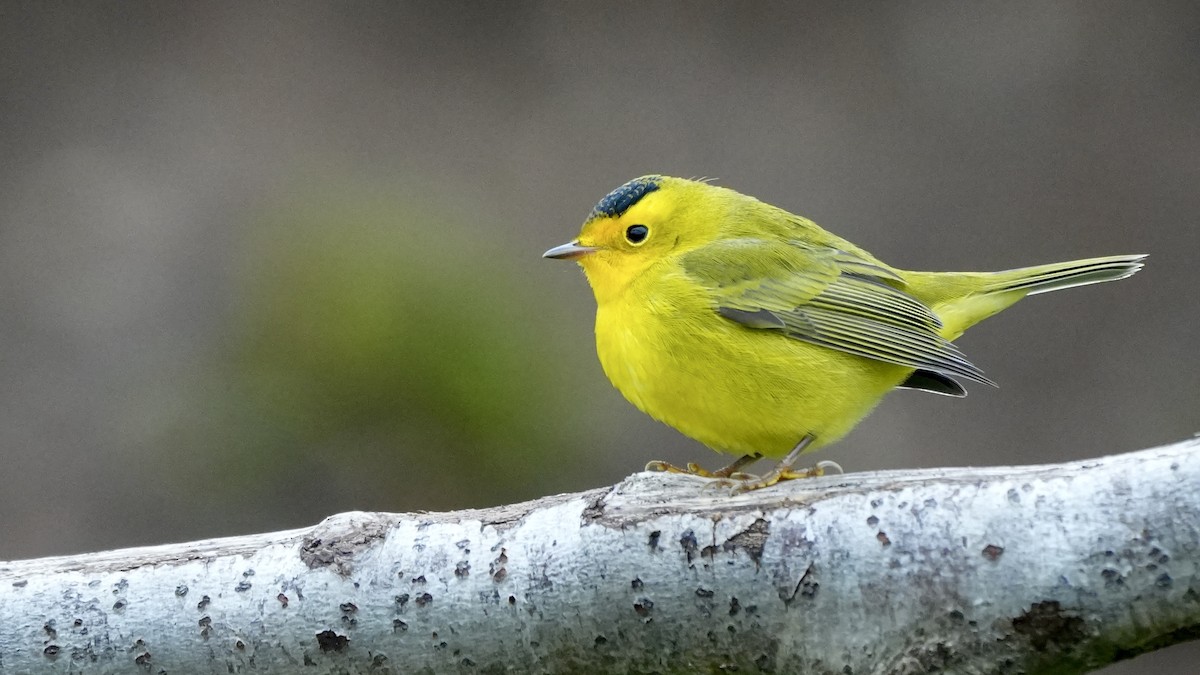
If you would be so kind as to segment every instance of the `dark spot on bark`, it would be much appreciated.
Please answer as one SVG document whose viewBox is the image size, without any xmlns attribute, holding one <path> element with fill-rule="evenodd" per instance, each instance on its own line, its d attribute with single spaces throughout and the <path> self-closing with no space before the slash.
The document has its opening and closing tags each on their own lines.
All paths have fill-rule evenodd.
<svg viewBox="0 0 1200 675">
<path fill-rule="evenodd" d="M 54 625 L 54 621 L 52 620 L 47 622 L 43 626 L 43 630 L 50 639 L 54 639 L 57 635 L 57 631 Z"/>
<path fill-rule="evenodd" d="M 1015 504 L 1020 504 L 1020 494 L 1016 488 L 1010 488 L 1007 492 L 1007 498 L 1010 503 Z"/>
<path fill-rule="evenodd" d="M 353 613 L 358 611 L 358 607 L 354 603 L 350 602 L 346 602 L 339 605 L 339 609 L 344 613 Z"/>
<path fill-rule="evenodd" d="M 401 594 L 395 597 L 395 602 L 402 608 L 407 604 L 410 599 L 409 594 L 405 593 L 406 594 Z"/>
<path fill-rule="evenodd" d="M 637 602 L 634 603 L 633 608 L 635 612 L 639 617 L 644 618 L 648 617 L 653 609 L 654 604 L 649 598 L 639 598 Z"/>
<path fill-rule="evenodd" d="M 459 578 L 464 578 L 470 575 L 470 565 L 468 561 L 464 560 L 457 563 L 454 572 L 455 576 Z"/>
<path fill-rule="evenodd" d="M 80 618 L 76 618 L 73 622 L 73 627 L 78 627 L 82 626 L 83 622 L 84 621 Z"/>
<path fill-rule="evenodd" d="M 235 642 L 235 648 L 239 650 L 244 650 L 246 645 L 245 645 L 244 641 L 240 639 L 236 639 Z"/>
<path fill-rule="evenodd" d="M 881 544 L 883 547 L 887 547 L 891 545 L 890 539 L 885 532 L 881 531 L 877 533 L 876 538 Z"/>
<path fill-rule="evenodd" d="M 281 604 L 282 608 L 286 609 L 289 604 L 289 598 L 283 593 L 279 593 L 276 598 L 279 603 Z"/>
<path fill-rule="evenodd" d="M 799 594 L 802 598 L 812 599 L 817 594 L 820 585 L 817 580 L 815 565 L 810 563 L 805 572 L 794 586 L 790 588 L 781 588 L 777 591 L 779 596 L 786 606 L 790 605 Z"/>
<path fill-rule="evenodd" d="M 186 585 L 178 585 L 175 590 L 175 595 L 178 597 L 182 597 L 186 596 L 189 590 Z"/>
<path fill-rule="evenodd" d="M 644 584 L 640 578 L 635 578 L 631 582 L 631 587 L 634 591 L 643 588 Z"/>
<path fill-rule="evenodd" d="M 712 598 L 714 595 L 714 591 L 700 587 L 696 589 L 695 593 L 698 597 L 705 598 Z"/>
<path fill-rule="evenodd" d="M 44 655 L 52 659 L 56 657 L 61 651 L 61 647 L 54 644 L 50 644 L 45 647 L 43 651 Z"/>
<path fill-rule="evenodd" d="M 123 611 L 127 605 L 126 601 L 122 599 L 114 603 L 113 608 L 114 611 Z"/>
<path fill-rule="evenodd" d="M 953 620 L 957 622 L 961 622 L 966 616 L 959 610 L 955 609 L 949 613 L 949 617 Z"/>
<path fill-rule="evenodd" d="M 735 597 L 731 597 L 729 613 L 730 616 L 734 616 L 738 614 L 741 609 L 740 601 Z"/>
<path fill-rule="evenodd" d="M 681 547 L 685 553 L 689 563 L 691 563 L 698 548 L 698 543 L 693 531 L 689 529 L 682 534 L 679 540 Z"/>
<path fill-rule="evenodd" d="M 517 600 L 514 595 L 510 595 L 508 599 L 508 603 L 511 605 L 515 605 Z"/>
<path fill-rule="evenodd" d="M 12 588 L 23 588 L 27 586 L 28 582 L 27 580 L 20 580 L 12 582 Z"/>
<path fill-rule="evenodd" d="M 870 505 L 872 508 L 876 508 L 880 507 L 883 503 L 883 499 L 875 499 L 871 500 Z"/>
<path fill-rule="evenodd" d="M 420 575 L 412 579 L 412 584 L 422 584 L 426 583 L 426 578 L 424 575 Z"/>
<path fill-rule="evenodd" d="M 210 597 L 204 594 L 201 599 L 197 605 L 197 609 L 201 611 L 205 610 L 211 603 Z"/>
<path fill-rule="evenodd" d="M 465 667 L 472 667 L 476 664 L 469 658 L 465 656 L 460 662 L 461 665 Z"/>
<path fill-rule="evenodd" d="M 755 660 L 755 663 L 759 670 L 765 672 L 770 672 L 771 657 L 764 653 L 759 655 Z"/>
<path fill-rule="evenodd" d="M 702 558 L 708 558 L 711 560 L 719 550 L 715 545 L 710 545 L 705 547 L 701 550 L 700 554 Z"/>
<path fill-rule="evenodd" d="M 597 635 L 594 640 L 594 646 L 598 648 L 607 643 L 607 638 L 603 635 Z"/>
<path fill-rule="evenodd" d="M 1111 568 L 1106 568 L 1101 571 L 1101 575 L 1105 580 L 1106 587 L 1113 586 L 1120 586 L 1124 585 L 1124 580 L 1120 573 L 1116 570 Z"/>
<path fill-rule="evenodd" d="M 1155 583 L 1157 587 L 1164 588 L 1168 588 L 1172 586 L 1173 582 L 1172 578 L 1167 573 L 1163 573 L 1157 577 Z"/>
<path fill-rule="evenodd" d="M 347 636 L 340 635 L 331 630 L 326 630 L 315 634 L 320 649 L 324 652 L 328 652 L 332 651 L 341 652 L 347 647 L 350 640 Z"/>
<path fill-rule="evenodd" d="M 419 607 L 424 607 L 432 603 L 433 599 L 432 595 L 426 592 L 422 594 L 415 599 L 415 604 Z"/>
<path fill-rule="evenodd" d="M 651 532 L 649 536 L 648 543 L 649 548 L 653 551 L 657 550 L 659 546 L 659 540 L 661 536 L 661 531 L 657 530 Z"/>
<path fill-rule="evenodd" d="M 1039 652 L 1045 652 L 1050 645 L 1060 649 L 1075 645 L 1086 637 L 1084 621 L 1074 613 L 1063 609 L 1058 601 L 1047 601 L 1034 604 L 1020 616 L 1012 619 L 1013 629 L 1030 640 L 1031 645 Z"/>
<path fill-rule="evenodd" d="M 500 568 L 495 571 L 492 576 L 494 582 L 498 583 L 503 582 L 507 575 L 507 572 L 505 568 Z"/>
<path fill-rule="evenodd" d="M 873 527 L 878 524 L 879 520 L 876 516 L 872 515 L 867 518 L 866 522 L 867 522 L 868 526 Z"/>
<path fill-rule="evenodd" d="M 251 589 L 252 585 L 250 582 L 243 580 L 236 585 L 234 590 L 237 592 L 244 592 Z"/>
<path fill-rule="evenodd" d="M 210 626 L 212 621 L 210 616 L 206 615 L 198 620 L 198 627 L 204 628 Z"/>
<path fill-rule="evenodd" d="M 769 535 L 770 524 L 764 519 L 758 518 L 747 529 L 730 537 L 721 547 L 726 551 L 731 551 L 739 548 L 745 551 L 756 565 L 760 563 L 764 547 Z"/>
<path fill-rule="evenodd" d="M 141 666 L 149 665 L 151 660 L 151 654 L 147 651 L 139 655 L 134 659 L 135 664 Z"/>
<path fill-rule="evenodd" d="M 993 561 L 997 560 L 1004 552 L 1004 548 L 989 543 L 982 551 L 983 556 Z"/>
<path fill-rule="evenodd" d="M 393 620 L 393 632 L 403 632 L 408 630 L 408 624 L 402 620 L 397 618 Z"/>
<path fill-rule="evenodd" d="M 506 549 L 501 547 L 501 551 L 496 560 L 497 564 L 502 565 L 508 563 L 508 557 L 506 554 Z"/>
</svg>

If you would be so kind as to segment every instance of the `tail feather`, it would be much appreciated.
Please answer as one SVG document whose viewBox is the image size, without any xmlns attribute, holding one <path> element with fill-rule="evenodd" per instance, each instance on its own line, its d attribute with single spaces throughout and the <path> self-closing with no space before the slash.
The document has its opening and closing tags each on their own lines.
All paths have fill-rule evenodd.
<svg viewBox="0 0 1200 675">
<path fill-rule="evenodd" d="M 982 289 L 984 293 L 994 293 L 1026 289 L 1028 295 L 1036 294 L 1102 282 L 1119 280 L 1131 276 L 1143 267 L 1144 254 L 1103 257 L 1010 270 L 996 274 L 997 280 Z"/>
<path fill-rule="evenodd" d="M 1006 308 L 1029 295 L 1126 278 L 1141 269 L 1146 255 L 1110 256 L 1049 264 L 991 273 L 941 274 L 915 275 L 911 277 L 921 285 L 923 296 L 942 320 L 943 326 L 939 332 L 946 339 L 953 340 L 968 328 Z"/>
</svg>

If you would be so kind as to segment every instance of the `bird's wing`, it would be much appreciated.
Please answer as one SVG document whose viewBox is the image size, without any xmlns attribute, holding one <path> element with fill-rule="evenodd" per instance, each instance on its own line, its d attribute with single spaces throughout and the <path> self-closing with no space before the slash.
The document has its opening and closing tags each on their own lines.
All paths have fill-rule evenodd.
<svg viewBox="0 0 1200 675">
<path fill-rule="evenodd" d="M 716 242 L 683 255 L 680 265 L 689 277 L 710 291 L 717 314 L 751 328 L 779 331 L 792 338 L 876 360 L 992 384 L 956 347 L 937 333 L 942 323 L 933 311 L 904 290 L 904 281 L 896 272 L 853 253 L 797 241 L 742 238 Z"/>
</svg>

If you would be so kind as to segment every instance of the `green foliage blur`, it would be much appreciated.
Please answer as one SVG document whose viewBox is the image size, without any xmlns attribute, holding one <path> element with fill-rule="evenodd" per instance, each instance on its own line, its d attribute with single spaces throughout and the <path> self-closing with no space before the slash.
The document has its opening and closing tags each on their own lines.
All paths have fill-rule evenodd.
<svg viewBox="0 0 1200 675">
<path fill-rule="evenodd" d="M 257 493 L 267 508 L 306 512 L 321 501 L 315 520 L 337 508 L 381 510 L 435 509 L 490 505 L 586 485 L 587 458 L 578 453 L 596 438 L 574 411 L 585 410 L 582 391 L 560 372 L 570 356 L 544 312 L 539 312 L 520 282 L 520 265 L 538 264 L 538 245 L 512 254 L 500 242 L 466 236 L 487 228 L 471 227 L 429 203 L 356 184 L 294 190 L 247 225 L 240 267 L 234 276 L 235 309 L 223 345 L 202 368 L 185 414 L 167 431 L 169 441 L 183 445 L 188 489 L 227 496 L 239 504 Z"/>
</svg>

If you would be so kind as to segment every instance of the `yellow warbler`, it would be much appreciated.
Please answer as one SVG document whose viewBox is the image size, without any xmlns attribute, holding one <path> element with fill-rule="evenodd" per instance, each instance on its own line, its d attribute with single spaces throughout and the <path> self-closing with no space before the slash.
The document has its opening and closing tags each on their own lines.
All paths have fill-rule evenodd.
<svg viewBox="0 0 1200 675">
<path fill-rule="evenodd" d="M 988 273 L 915 272 L 895 268 L 808 220 L 738 192 L 699 181 L 653 175 L 632 180 L 604 197 L 589 215 L 576 241 L 546 251 L 544 257 L 577 261 L 582 267 L 598 301 L 595 330 L 600 364 L 615 387 L 640 410 L 718 451 L 742 456 L 724 469 L 710 473 L 690 464 L 687 472 L 738 480 L 737 489 L 764 487 L 785 478 L 820 474 L 821 468 L 799 471 L 792 469 L 800 454 L 841 439 L 893 388 L 901 387 L 960 397 L 966 393 L 958 379 L 994 384 L 951 343 L 967 328 L 1032 294 L 1128 277 L 1141 268 L 1144 255 L 1109 256 Z M 782 458 L 777 467 L 760 478 L 739 471 L 758 457 Z M 659 461 L 650 467 L 683 472 Z"/>
</svg>

